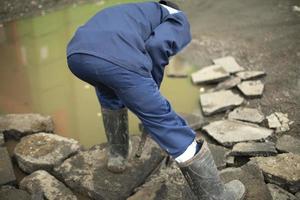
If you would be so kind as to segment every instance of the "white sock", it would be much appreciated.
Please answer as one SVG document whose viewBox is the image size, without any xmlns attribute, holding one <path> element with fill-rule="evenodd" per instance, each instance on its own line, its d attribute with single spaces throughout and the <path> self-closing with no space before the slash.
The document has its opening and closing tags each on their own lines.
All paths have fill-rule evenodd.
<svg viewBox="0 0 300 200">
<path fill-rule="evenodd" d="M 197 149 L 197 143 L 195 139 L 188 147 L 184 153 L 183 153 L 179 156 L 174 159 L 179 163 L 181 163 L 187 161 L 192 158 L 195 154 Z"/>
</svg>

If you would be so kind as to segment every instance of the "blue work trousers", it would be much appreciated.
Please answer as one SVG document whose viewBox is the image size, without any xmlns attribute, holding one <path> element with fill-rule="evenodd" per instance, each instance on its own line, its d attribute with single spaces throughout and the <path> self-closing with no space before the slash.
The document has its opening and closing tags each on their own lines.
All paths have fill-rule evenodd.
<svg viewBox="0 0 300 200">
<path fill-rule="evenodd" d="M 159 90 L 160 81 L 162 80 L 162 71 L 160 70 L 154 71 L 146 77 L 132 71 L 126 69 L 100 58 L 86 54 L 74 54 L 68 57 L 68 65 L 73 74 L 82 80 L 94 86 L 100 103 L 103 108 L 111 109 L 113 110 L 122 108 L 126 106 L 130 110 L 140 119 L 147 132 L 159 145 L 163 149 L 170 155 L 175 158 L 182 154 L 193 141 L 195 138 L 195 132 L 188 126 L 186 121 L 182 117 L 175 113 L 167 99 L 163 97 Z M 160 74 L 156 76 L 155 72 Z"/>
</svg>

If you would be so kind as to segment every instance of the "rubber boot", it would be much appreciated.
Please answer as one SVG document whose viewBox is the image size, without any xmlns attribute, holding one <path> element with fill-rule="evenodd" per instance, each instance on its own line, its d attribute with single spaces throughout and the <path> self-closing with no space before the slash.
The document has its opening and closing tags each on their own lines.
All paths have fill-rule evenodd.
<svg viewBox="0 0 300 200">
<path fill-rule="evenodd" d="M 182 163 L 178 163 L 179 166 L 183 174 L 192 190 L 199 200 L 242 200 L 245 195 L 245 188 L 243 184 L 238 180 L 234 180 L 224 185 L 220 178 L 217 168 L 215 164 L 211 153 L 206 142 L 202 141 L 202 146 L 198 153 L 194 157 L 187 161 Z"/>
<path fill-rule="evenodd" d="M 120 173 L 126 170 L 127 159 L 129 150 L 129 145 L 128 122 L 128 114 L 127 107 L 119 110 L 113 110 L 101 108 L 102 112 L 103 122 L 106 135 L 108 143 L 107 160 L 107 166 L 108 170 L 115 173 Z"/>
</svg>

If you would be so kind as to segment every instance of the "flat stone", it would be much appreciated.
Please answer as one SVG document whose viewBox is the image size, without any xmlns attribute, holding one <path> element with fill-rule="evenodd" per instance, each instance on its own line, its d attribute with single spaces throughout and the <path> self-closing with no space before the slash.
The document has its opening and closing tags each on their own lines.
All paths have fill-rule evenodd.
<svg viewBox="0 0 300 200">
<path fill-rule="evenodd" d="M 226 159 L 226 165 L 227 167 L 231 167 L 235 166 L 235 157 L 233 156 L 227 156 Z"/>
<path fill-rule="evenodd" d="M 65 159 L 79 151 L 81 147 L 77 141 L 73 139 L 66 138 L 58 135 L 43 133 L 39 133 L 23 137 L 21 140 L 16 146 L 14 150 L 14 154 L 16 158 L 18 164 L 20 168 L 24 171 L 28 173 L 41 169 L 48 170 L 52 170 L 53 167 L 63 162 Z"/>
<path fill-rule="evenodd" d="M 275 147 L 275 144 L 271 142 L 260 143 L 254 142 L 251 142 L 247 143 L 239 143 L 234 145 L 232 150 L 229 154 L 229 155 L 234 156 L 267 156 L 276 155 L 277 153 L 277 151 Z"/>
<path fill-rule="evenodd" d="M 300 199 L 300 191 L 296 193 L 295 196 L 299 199 Z"/>
<path fill-rule="evenodd" d="M 0 147 L 0 185 L 15 183 L 16 179 L 13 168 L 12 163 L 7 150 L 5 147 Z"/>
<path fill-rule="evenodd" d="M 193 130 L 197 130 L 201 128 L 206 122 L 203 116 L 199 114 L 198 116 L 198 114 L 184 113 L 179 113 L 179 115 L 185 119 L 188 124 Z"/>
<path fill-rule="evenodd" d="M 33 199 L 29 193 L 23 190 L 17 189 L 15 187 L 9 186 L 4 186 L 0 188 L 0 199 L 3 200 L 31 200 Z"/>
<path fill-rule="evenodd" d="M 272 199 L 269 191 L 264 181 L 263 175 L 262 173 L 257 166 L 251 163 L 247 163 L 247 164 L 243 166 L 240 168 L 227 168 L 221 171 L 220 174 L 222 180 L 226 183 L 232 180 L 237 179 L 239 180 L 245 185 L 246 189 L 246 193 L 245 200 L 268 200 Z"/>
<path fill-rule="evenodd" d="M 258 97 L 262 96 L 264 88 L 264 84 L 259 80 L 257 81 L 244 81 L 237 85 L 238 88 L 245 96 L 250 97 Z"/>
<path fill-rule="evenodd" d="M 29 192 L 31 194 L 35 195 L 37 199 L 42 199 L 43 197 L 48 200 L 77 200 L 77 198 L 72 192 L 69 188 L 68 188 L 61 182 L 51 175 L 46 171 L 42 170 L 38 170 L 28 176 L 24 177 L 21 181 L 20 184 L 20 188 L 25 190 Z"/>
<path fill-rule="evenodd" d="M 236 94 L 229 90 L 223 90 L 225 91 L 220 91 L 216 92 L 201 94 L 200 97 L 200 101 L 204 115 L 210 115 L 227 110 L 240 105 L 244 102 L 244 98 L 237 94 Z"/>
<path fill-rule="evenodd" d="M 233 57 L 229 56 L 225 57 L 216 59 L 213 60 L 214 63 L 221 66 L 229 73 L 235 73 L 241 71 L 242 71 L 245 69 L 239 65 Z"/>
<path fill-rule="evenodd" d="M 227 147 L 230 147 L 235 143 L 251 141 L 260 141 L 265 139 L 272 135 L 273 131 L 273 130 L 258 126 L 259 125 L 249 123 L 232 120 L 219 120 L 221 121 L 216 121 L 209 124 L 203 127 L 204 132 L 205 131 L 212 137 L 221 144 Z"/>
<path fill-rule="evenodd" d="M 224 68 L 218 65 L 211 65 L 213 66 L 208 66 L 203 68 L 196 72 L 191 75 L 193 83 L 195 84 L 204 83 L 214 83 L 219 82 L 229 77 L 229 73 L 224 70 Z"/>
<path fill-rule="evenodd" d="M 233 110 L 233 111 L 228 114 L 228 118 L 231 119 L 233 119 L 243 121 L 257 123 L 261 123 L 265 118 L 264 114 L 260 111 L 258 109 L 242 107 L 240 107 Z"/>
<path fill-rule="evenodd" d="M 251 158 L 252 161 L 256 162 L 261 170 L 263 171 L 266 181 L 270 183 L 273 183 L 282 187 L 289 190 L 290 192 L 294 193 L 300 190 L 300 155 L 290 153 L 286 153 L 284 154 L 280 154 L 276 156 L 268 157 L 259 157 Z"/>
<path fill-rule="evenodd" d="M 40 132 L 53 132 L 54 130 L 54 125 L 52 120 L 50 116 L 45 116 L 38 114 L 8 114 L 6 115 L 0 116 L 0 132 L 2 132 L 9 137 L 14 137 L 18 138 L 23 136 L 29 134 Z"/>
<path fill-rule="evenodd" d="M 246 80 L 260 77 L 265 75 L 267 74 L 263 71 L 241 71 L 243 72 L 239 72 L 235 74 L 243 80 Z"/>
<path fill-rule="evenodd" d="M 188 76 L 188 72 L 189 72 L 191 68 L 189 64 L 178 57 L 173 57 L 175 58 L 171 59 L 169 65 L 165 67 L 166 75 L 169 77 L 184 78 Z"/>
<path fill-rule="evenodd" d="M 241 79 L 239 77 L 231 76 L 231 77 L 227 79 L 222 82 L 219 83 L 214 90 L 217 91 L 230 89 L 236 86 L 240 83 L 241 83 Z"/>
<path fill-rule="evenodd" d="M 285 132 L 290 130 L 289 126 L 290 122 L 288 118 L 288 114 L 283 113 L 279 112 L 276 112 L 266 117 L 268 121 L 268 125 L 270 129 L 271 128 L 275 129 L 276 133 L 278 133 Z"/>
<path fill-rule="evenodd" d="M 292 194 L 276 185 L 272 184 L 267 184 L 267 185 L 272 197 L 272 200 L 297 200 L 298 198 Z"/>
<path fill-rule="evenodd" d="M 226 166 L 226 161 L 227 157 L 226 159 L 227 154 L 229 151 L 229 150 L 221 146 L 216 145 L 208 143 L 208 146 L 213 156 L 213 158 L 218 169 L 221 170 L 219 169 L 224 169 Z"/>
<path fill-rule="evenodd" d="M 300 140 L 289 135 L 284 135 L 277 140 L 276 144 L 276 148 L 281 152 L 288 152 L 298 154 L 300 154 Z"/>
<path fill-rule="evenodd" d="M 151 175 L 148 179 L 143 185 L 136 189 L 134 194 L 126 200 L 139 200 L 143 199 L 152 200 L 191 200 L 197 200 L 196 196 L 192 192 L 180 170 L 176 164 L 173 162 L 168 166 L 162 165 L 157 172 Z"/>
<path fill-rule="evenodd" d="M 0 146 L 4 146 L 4 144 L 5 142 L 3 133 L 0 132 Z"/>
<path fill-rule="evenodd" d="M 125 199 L 132 194 L 133 190 L 144 182 L 145 180 L 150 174 L 159 164 L 163 160 L 164 156 L 163 152 L 156 143 L 149 139 L 147 140 L 140 158 L 135 158 L 135 151 L 137 151 L 140 137 L 134 135 L 131 139 L 132 150 L 129 156 L 128 166 L 125 172 L 118 174 L 112 173 L 106 169 L 106 149 L 101 145 L 96 145 L 87 151 L 83 151 L 66 160 L 59 166 L 55 168 L 55 173 L 71 188 L 75 191 L 77 191 L 93 199 L 108 199 L 112 200 L 117 199 Z"/>
</svg>

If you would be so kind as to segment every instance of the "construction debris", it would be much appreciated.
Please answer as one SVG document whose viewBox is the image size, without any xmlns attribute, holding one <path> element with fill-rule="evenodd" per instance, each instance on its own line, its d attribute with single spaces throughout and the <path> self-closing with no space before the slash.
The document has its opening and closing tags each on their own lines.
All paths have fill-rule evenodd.
<svg viewBox="0 0 300 200">
<path fill-rule="evenodd" d="M 263 71 L 241 71 L 243 72 L 239 72 L 235 74 L 243 80 L 246 80 L 260 77 L 265 75 L 267 74 Z"/>
<path fill-rule="evenodd" d="M 264 114 L 257 109 L 251 108 L 242 107 L 238 107 L 228 114 L 228 118 L 231 119 L 233 119 L 243 121 L 257 123 L 261 123 L 265 118 Z"/>
<path fill-rule="evenodd" d="M 230 109 L 240 105 L 244 102 L 244 98 L 237 94 L 236 94 L 229 90 L 223 90 L 225 91 L 220 91 L 216 92 L 201 94 L 200 97 L 200 101 L 204 115 L 210 115 Z"/>
<path fill-rule="evenodd" d="M 276 131 L 276 133 L 285 132 L 290 130 L 289 126 L 292 122 L 288 119 L 288 114 L 285 114 L 280 112 L 276 112 L 266 117 L 268 121 L 269 128 L 275 129 Z"/>
<path fill-rule="evenodd" d="M 237 86 L 239 89 L 245 96 L 250 97 L 258 97 L 262 96 L 264 88 L 264 84 L 259 80 L 257 81 L 244 81 L 239 84 Z"/>
<path fill-rule="evenodd" d="M 221 144 L 227 147 L 231 147 L 232 146 L 236 143 L 241 142 L 254 141 L 263 140 L 267 138 L 272 135 L 273 131 L 273 130 L 258 126 L 259 125 L 232 120 L 221 120 L 219 121 L 215 121 L 203 127 L 204 132 L 205 131 L 212 137 Z"/>
<path fill-rule="evenodd" d="M 260 143 L 258 142 L 251 142 L 247 143 L 239 143 L 234 145 L 232 150 L 229 154 L 229 155 L 234 156 L 267 156 L 276 155 L 277 153 L 277 151 L 275 147 L 275 144 L 271 142 Z"/>
<path fill-rule="evenodd" d="M 239 65 L 233 57 L 229 56 L 227 57 L 226 57 L 215 59 L 212 61 L 216 64 L 222 66 L 225 70 L 226 71 L 229 73 L 235 73 L 241 71 L 242 71 L 245 69 Z"/>
<path fill-rule="evenodd" d="M 229 73 L 224 70 L 224 68 L 218 65 L 211 65 L 213 66 L 208 66 L 203 68 L 196 72 L 191 75 L 193 83 L 195 84 L 204 83 L 215 83 L 223 80 L 229 77 Z"/>
<path fill-rule="evenodd" d="M 222 82 L 219 83 L 214 90 L 217 91 L 230 89 L 238 85 L 241 81 L 242 80 L 238 77 L 232 76 L 231 77 L 227 79 Z"/>
</svg>

